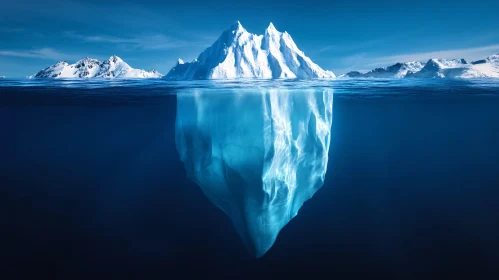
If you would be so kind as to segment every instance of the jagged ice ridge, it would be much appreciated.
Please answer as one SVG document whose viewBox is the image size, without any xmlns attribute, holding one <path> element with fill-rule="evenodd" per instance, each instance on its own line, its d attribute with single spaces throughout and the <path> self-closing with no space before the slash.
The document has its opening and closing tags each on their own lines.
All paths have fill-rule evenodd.
<svg viewBox="0 0 499 280">
<path fill-rule="evenodd" d="M 166 78 L 185 80 L 198 79 L 219 79 L 252 78 L 268 79 L 275 78 L 335 78 L 334 72 L 324 70 L 314 63 L 297 47 L 290 35 L 286 32 L 278 32 L 271 22 L 264 35 L 251 34 L 244 29 L 239 21 L 229 29 L 224 32 L 211 46 L 201 53 L 195 61 L 186 63 L 180 59 L 174 67 L 167 73 Z"/>
</svg>

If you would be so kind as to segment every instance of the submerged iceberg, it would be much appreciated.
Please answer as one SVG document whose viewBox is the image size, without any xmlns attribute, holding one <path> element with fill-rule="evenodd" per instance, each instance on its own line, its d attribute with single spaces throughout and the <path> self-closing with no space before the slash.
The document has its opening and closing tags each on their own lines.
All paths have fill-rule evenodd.
<svg viewBox="0 0 499 280">
<path fill-rule="evenodd" d="M 262 88 L 258 89 L 220 90 L 198 89 L 177 94 L 176 144 L 178 152 L 189 177 L 199 185 L 209 200 L 225 212 L 230 218 L 250 253 L 258 258 L 266 253 L 274 243 L 279 232 L 298 212 L 301 207 L 323 184 L 326 172 L 331 129 L 333 96 L 332 90 L 315 88 L 300 90 Z"/>
</svg>

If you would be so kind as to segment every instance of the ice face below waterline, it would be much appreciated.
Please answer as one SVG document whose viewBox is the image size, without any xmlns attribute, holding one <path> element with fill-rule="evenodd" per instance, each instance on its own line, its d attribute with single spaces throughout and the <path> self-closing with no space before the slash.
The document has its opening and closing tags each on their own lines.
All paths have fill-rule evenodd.
<svg viewBox="0 0 499 280">
<path fill-rule="evenodd" d="M 247 248 L 254 256 L 259 257 L 266 253 L 273 244 L 280 230 L 296 215 L 303 204 L 323 185 L 327 166 L 332 116 L 333 92 L 328 89 L 316 89 L 288 90 L 284 89 L 222 90 L 216 93 L 200 89 L 177 94 L 176 146 L 189 177 L 198 184 L 209 199 L 229 216 Z"/>
</svg>

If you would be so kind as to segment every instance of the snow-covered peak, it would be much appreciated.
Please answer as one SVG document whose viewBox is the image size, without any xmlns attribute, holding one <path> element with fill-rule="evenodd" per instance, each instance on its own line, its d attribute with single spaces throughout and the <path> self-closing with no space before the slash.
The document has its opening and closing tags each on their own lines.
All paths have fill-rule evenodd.
<svg viewBox="0 0 499 280">
<path fill-rule="evenodd" d="M 74 64 L 69 64 L 65 61 L 61 61 L 52 66 L 46 68 L 34 75 L 27 77 L 30 78 L 159 78 L 164 76 L 155 70 L 151 71 L 147 71 L 139 69 L 135 69 L 131 67 L 119 57 L 114 55 L 103 62 L 101 62 L 95 59 L 86 57 L 78 61 Z"/>
<path fill-rule="evenodd" d="M 417 61 L 412 61 L 408 62 L 402 63 L 403 64 L 407 67 L 410 68 L 415 68 L 419 70 L 423 67 L 424 67 L 425 63 L 424 63 Z"/>
<path fill-rule="evenodd" d="M 275 27 L 271 21 L 270 23 L 266 30 L 265 31 L 266 34 L 280 34 L 280 33 Z"/>
<path fill-rule="evenodd" d="M 190 63 L 177 63 L 167 75 L 168 78 L 179 79 L 222 79 L 245 78 L 260 78 L 264 79 L 279 78 L 335 78 L 333 73 L 322 69 L 308 58 L 296 45 L 287 32 L 280 33 L 271 22 L 263 35 L 249 34 L 239 21 L 227 30 L 208 48 L 199 55 L 198 59 Z"/>
<path fill-rule="evenodd" d="M 407 73 L 420 71 L 424 66 L 426 64 L 416 61 L 411 61 L 413 62 L 397 63 L 387 67 L 379 68 L 363 73 L 357 71 L 353 71 L 343 75 L 340 77 L 364 78 L 404 78 L 407 74 Z"/>
<path fill-rule="evenodd" d="M 490 56 L 486 58 L 469 63 L 464 59 L 440 59 L 436 58 L 430 59 L 425 63 L 415 61 L 402 63 L 397 63 L 391 66 L 376 69 L 363 73 L 357 71 L 353 71 L 342 75 L 340 77 L 362 78 L 366 77 L 373 78 L 455 78 L 499 78 L 499 53 Z"/>
<path fill-rule="evenodd" d="M 404 78 L 407 74 L 408 73 L 414 73 L 420 71 L 425 65 L 426 64 L 418 61 L 409 61 L 411 62 L 398 63 L 392 66 L 391 67 L 393 67 L 392 71 L 397 73 L 394 73 L 394 78 Z M 390 70 L 390 66 L 386 69 Z"/>
<path fill-rule="evenodd" d="M 112 55 L 111 57 L 103 62 L 101 63 L 106 65 L 110 65 L 113 67 L 130 68 L 131 68 L 126 62 L 119 57 L 115 55 Z"/>
<path fill-rule="evenodd" d="M 177 65 L 181 65 L 185 63 L 184 62 L 183 60 L 179 58 L 177 61 Z"/>
<path fill-rule="evenodd" d="M 76 64 L 83 65 L 83 66 L 86 65 L 91 64 L 98 63 L 100 62 L 96 59 L 91 58 L 87 57 L 84 58 L 76 62 Z"/>
<path fill-rule="evenodd" d="M 476 61 L 469 63 L 464 59 L 453 59 L 449 60 L 443 59 L 431 59 L 426 63 L 425 67 L 418 72 L 410 73 L 405 77 L 412 78 L 492 78 L 499 77 L 499 66 L 489 60 L 492 57 L 492 61 L 494 56 L 492 56 L 483 60 Z"/>
<path fill-rule="evenodd" d="M 115 55 L 112 55 L 107 61 L 114 63 L 119 63 L 124 62 L 121 58 Z"/>
<path fill-rule="evenodd" d="M 56 65 L 67 65 L 69 64 L 65 61 L 60 61 L 55 64 Z"/>
<path fill-rule="evenodd" d="M 449 60 L 443 59 L 437 59 L 433 58 L 435 59 L 431 59 L 427 62 L 427 66 L 430 67 L 437 67 L 441 69 L 452 68 L 458 67 L 464 65 L 462 64 L 467 64 L 466 60 L 462 59 L 458 60 L 459 59 L 453 59 Z"/>
<path fill-rule="evenodd" d="M 97 60 L 89 57 L 84 57 L 84 58 L 77 61 L 77 64 L 79 62 L 83 62 L 88 61 L 86 62 L 91 61 L 95 61 Z"/>
<path fill-rule="evenodd" d="M 232 34 L 236 34 L 240 33 L 247 32 L 245 28 L 244 28 L 240 22 L 241 21 L 237 21 L 237 22 L 233 24 L 229 30 Z"/>
<path fill-rule="evenodd" d="M 499 53 L 495 54 L 486 58 L 487 62 L 492 63 L 494 63 L 499 64 Z"/>
</svg>

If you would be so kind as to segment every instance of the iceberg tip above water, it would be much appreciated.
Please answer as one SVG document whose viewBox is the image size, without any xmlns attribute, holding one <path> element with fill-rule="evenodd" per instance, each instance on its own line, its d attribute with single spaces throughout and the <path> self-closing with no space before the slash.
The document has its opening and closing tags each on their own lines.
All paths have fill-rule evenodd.
<svg viewBox="0 0 499 280">
<path fill-rule="evenodd" d="M 300 50 L 287 32 L 279 32 L 271 22 L 263 35 L 249 33 L 238 21 L 227 30 L 209 47 L 204 51 L 193 62 L 178 63 L 167 73 L 166 78 L 180 80 L 205 79 L 230 79 L 243 78 L 276 79 L 280 78 L 289 79 L 335 78 L 334 73 L 323 69 L 316 64 Z"/>
</svg>

